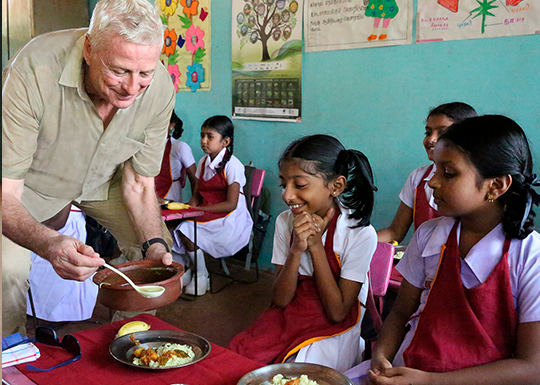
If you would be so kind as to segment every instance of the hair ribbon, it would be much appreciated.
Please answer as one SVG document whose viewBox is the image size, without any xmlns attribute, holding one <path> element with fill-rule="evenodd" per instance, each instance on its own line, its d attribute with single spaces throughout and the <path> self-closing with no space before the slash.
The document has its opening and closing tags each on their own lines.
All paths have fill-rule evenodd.
<svg viewBox="0 0 540 385">
<path fill-rule="evenodd" d="M 531 175 L 526 177 L 525 178 L 523 185 L 528 188 L 527 201 L 524 213 L 523 219 L 522 219 L 520 228 L 524 228 L 523 227 L 528 217 L 533 204 L 537 206 L 540 205 L 540 196 L 533 187 L 540 186 L 540 179 L 539 181 L 536 174 Z"/>
</svg>

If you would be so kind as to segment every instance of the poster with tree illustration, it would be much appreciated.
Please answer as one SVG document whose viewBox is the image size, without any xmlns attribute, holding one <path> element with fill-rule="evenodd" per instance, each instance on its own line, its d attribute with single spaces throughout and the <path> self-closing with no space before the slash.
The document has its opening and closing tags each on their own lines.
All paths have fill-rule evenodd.
<svg viewBox="0 0 540 385">
<path fill-rule="evenodd" d="M 209 91 L 211 87 L 210 69 L 211 49 L 211 14 L 210 0 L 156 0 L 156 6 L 160 15 L 165 28 L 164 41 L 161 57 L 162 62 L 168 70 L 175 87 L 176 91 Z"/>
<path fill-rule="evenodd" d="M 302 0 L 232 0 L 232 11 L 232 94 L 232 114 L 234 118 L 293 121 L 301 122 L 301 80 L 302 58 Z"/>
<path fill-rule="evenodd" d="M 540 33 L 540 1 L 536 0 L 418 0 L 417 37 L 417 42 L 427 42 L 447 40 L 469 39 L 521 35 Z"/>
</svg>

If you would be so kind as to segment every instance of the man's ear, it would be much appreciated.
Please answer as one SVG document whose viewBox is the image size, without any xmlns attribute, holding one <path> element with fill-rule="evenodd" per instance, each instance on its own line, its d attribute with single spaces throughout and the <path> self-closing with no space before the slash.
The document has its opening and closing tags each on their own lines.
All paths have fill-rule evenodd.
<svg viewBox="0 0 540 385">
<path fill-rule="evenodd" d="M 493 198 L 491 199 L 496 199 L 506 193 L 510 187 L 512 183 L 512 175 L 505 175 L 498 177 L 492 178 L 489 190 Z"/>
<path fill-rule="evenodd" d="M 332 192 L 332 195 L 335 197 L 339 196 L 344 190 L 346 188 L 347 182 L 346 178 L 344 176 L 340 175 L 340 176 L 333 181 L 332 181 L 330 186 L 329 186 Z"/>
<path fill-rule="evenodd" d="M 84 59 L 88 65 L 88 63 L 91 52 L 92 47 L 91 46 L 90 38 L 88 34 L 85 35 L 85 40 L 83 46 L 83 55 Z"/>
</svg>

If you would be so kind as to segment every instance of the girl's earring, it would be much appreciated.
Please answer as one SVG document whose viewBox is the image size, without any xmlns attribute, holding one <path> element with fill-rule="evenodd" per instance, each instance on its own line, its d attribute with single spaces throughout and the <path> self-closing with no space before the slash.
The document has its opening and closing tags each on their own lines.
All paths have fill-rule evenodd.
<svg viewBox="0 0 540 385">
<path fill-rule="evenodd" d="M 494 200 L 492 195 L 490 193 L 488 196 L 488 202 L 490 203 L 494 203 L 495 200 Z"/>
</svg>

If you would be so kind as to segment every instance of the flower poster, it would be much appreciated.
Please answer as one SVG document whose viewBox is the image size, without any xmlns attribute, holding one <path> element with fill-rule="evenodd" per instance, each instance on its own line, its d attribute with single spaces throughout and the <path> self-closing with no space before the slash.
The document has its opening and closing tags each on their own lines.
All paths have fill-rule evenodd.
<svg viewBox="0 0 540 385">
<path fill-rule="evenodd" d="M 293 122 L 301 122 L 302 26 L 302 0 L 232 0 L 232 117 L 240 119 L 275 120 Z"/>
<path fill-rule="evenodd" d="M 412 44 L 413 16 L 413 0 L 305 0 L 304 22 L 305 52 L 376 47 L 381 46 Z"/>
<path fill-rule="evenodd" d="M 162 62 L 168 70 L 175 87 L 176 91 L 209 91 L 211 87 L 210 75 L 211 41 L 211 31 L 210 0 L 156 0 L 156 5 L 165 28 L 164 41 L 161 57 Z"/>
<path fill-rule="evenodd" d="M 417 35 L 417 42 L 421 42 L 510 36 L 540 33 L 540 1 L 536 0 L 418 0 Z"/>
</svg>

